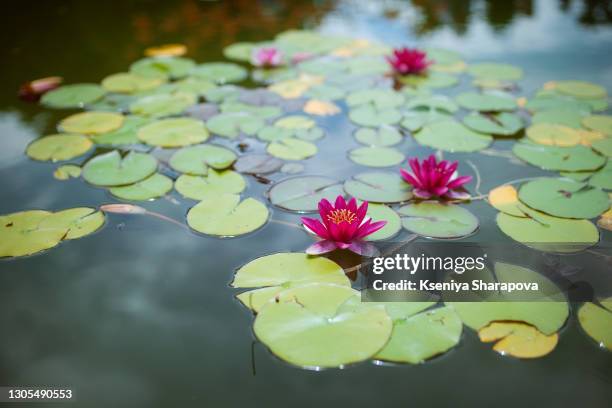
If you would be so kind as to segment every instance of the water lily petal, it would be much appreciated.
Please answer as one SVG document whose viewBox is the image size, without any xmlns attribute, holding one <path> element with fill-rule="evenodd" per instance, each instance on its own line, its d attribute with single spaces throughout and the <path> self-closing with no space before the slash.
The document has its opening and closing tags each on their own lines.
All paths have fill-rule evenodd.
<svg viewBox="0 0 612 408">
<path fill-rule="evenodd" d="M 348 247 L 349 250 L 359 255 L 367 257 L 371 257 L 378 256 L 380 253 L 373 243 L 362 241 L 353 241 Z"/>
<path fill-rule="evenodd" d="M 453 180 L 449 183 L 448 184 L 449 189 L 455 189 L 471 181 L 472 180 L 472 176 L 460 176 Z"/>
<path fill-rule="evenodd" d="M 323 224 L 319 220 L 311 218 L 306 217 L 302 217 L 301 219 L 306 229 L 324 239 L 329 239 L 329 234 L 327 230 Z"/>
<path fill-rule="evenodd" d="M 335 242 L 330 240 L 322 240 L 314 243 L 307 248 L 305 252 L 310 255 L 318 255 L 330 252 L 337 249 Z"/>
</svg>

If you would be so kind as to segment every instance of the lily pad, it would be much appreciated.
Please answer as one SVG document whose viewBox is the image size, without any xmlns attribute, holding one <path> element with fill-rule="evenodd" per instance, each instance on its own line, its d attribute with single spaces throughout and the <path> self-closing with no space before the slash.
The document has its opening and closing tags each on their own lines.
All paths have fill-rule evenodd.
<svg viewBox="0 0 612 408">
<path fill-rule="evenodd" d="M 367 104 L 351 109 L 349 115 L 350 120 L 360 126 L 377 127 L 385 125 L 392 125 L 398 123 L 402 118 L 401 112 L 393 108 L 379 109 L 372 105 Z"/>
<path fill-rule="evenodd" d="M 605 158 L 593 152 L 590 148 L 580 145 L 568 147 L 549 146 L 541 145 L 531 142 L 522 142 L 514 144 L 513 151 L 516 156 L 528 163 L 545 170 L 568 171 L 583 171 L 596 170 L 605 164 Z"/>
<path fill-rule="evenodd" d="M 339 87 L 326 84 L 321 84 L 310 88 L 306 91 L 305 95 L 311 98 L 322 100 L 335 100 L 343 98 L 346 94 L 345 90 Z"/>
<path fill-rule="evenodd" d="M 135 201 L 146 201 L 162 197 L 172 190 L 173 184 L 173 180 L 159 173 L 156 173 L 144 179 L 131 185 L 114 187 L 109 190 L 111 194 L 121 199 Z"/>
<path fill-rule="evenodd" d="M 71 178 L 76 178 L 80 177 L 82 171 L 80 166 L 75 165 L 67 164 L 58 167 L 53 174 L 54 178 L 58 180 L 67 180 Z"/>
<path fill-rule="evenodd" d="M 362 105 L 372 105 L 377 109 L 381 110 L 398 107 L 404 103 L 404 96 L 400 93 L 394 91 L 390 89 L 366 89 L 353 92 L 347 96 L 346 101 L 347 105 L 351 107 L 356 107 Z"/>
<path fill-rule="evenodd" d="M 315 126 L 315 121 L 305 116 L 297 115 L 292 115 L 279 119 L 275 121 L 274 126 L 283 129 L 289 129 L 293 130 L 298 129 L 309 129 Z"/>
<path fill-rule="evenodd" d="M 557 81 L 555 84 L 555 89 L 560 93 L 572 96 L 579 99 L 590 99 L 605 98 L 607 94 L 606 89 L 599 85 L 584 81 L 572 80 L 568 80 L 564 81 Z"/>
<path fill-rule="evenodd" d="M 278 302 L 272 301 L 263 307 L 255 319 L 254 332 L 258 339 L 264 344 L 278 357 L 292 364 L 302 367 L 338 367 L 368 359 L 378 352 L 387 342 L 392 330 L 392 323 L 383 306 L 375 306 L 364 303 L 359 307 L 343 311 L 341 307 L 350 297 L 359 296 L 358 292 L 349 287 L 329 284 L 312 284 L 286 290 L 277 295 Z"/>
<path fill-rule="evenodd" d="M 584 114 L 578 111 L 567 109 L 552 109 L 550 110 L 544 110 L 536 112 L 532 119 L 532 124 L 538 124 L 543 123 L 561 125 L 577 129 L 581 129 L 581 123 L 584 117 Z"/>
<path fill-rule="evenodd" d="M 415 138 L 420 144 L 434 148 L 452 152 L 471 152 L 481 150 L 490 145 L 493 139 L 490 135 L 476 132 L 453 120 L 437 122 L 426 125 L 419 132 L 414 135 Z"/>
<path fill-rule="evenodd" d="M 485 113 L 478 113 L 474 112 L 464 118 L 463 122 L 466 126 L 475 131 L 482 133 L 507 136 L 515 134 L 524 127 L 523 120 L 516 114 L 505 112 L 495 114 Z"/>
<path fill-rule="evenodd" d="M 300 212 L 312 212 L 317 210 L 318 204 L 321 199 L 325 198 L 332 201 L 339 195 L 343 195 L 342 184 L 336 180 L 328 177 L 318 176 L 301 176 L 286 179 L 275 184 L 269 189 L 268 196 L 272 204 L 286 210 Z"/>
<path fill-rule="evenodd" d="M 428 110 L 426 111 L 411 111 L 404 113 L 404 118 L 401 123 L 402 127 L 412 132 L 416 132 L 424 126 L 438 122 L 453 120 L 453 116 L 450 114 L 445 112 L 434 110 Z"/>
<path fill-rule="evenodd" d="M 324 133 L 322 129 L 318 127 L 315 127 L 307 129 L 292 129 L 282 128 L 275 126 L 265 126 L 258 131 L 257 134 L 258 139 L 268 142 L 273 142 L 292 137 L 303 140 L 310 141 L 314 141 L 324 137 Z"/>
<path fill-rule="evenodd" d="M 303 160 L 316 154 L 318 149 L 315 145 L 309 142 L 293 138 L 287 138 L 274 142 L 270 143 L 266 149 L 269 154 L 276 157 L 287 160 Z"/>
<path fill-rule="evenodd" d="M 220 62 L 212 62 L 208 63 L 200 64 L 191 71 L 191 75 L 203 79 L 215 82 L 219 84 L 223 84 L 231 82 L 238 82 L 247 78 L 247 73 L 246 69 L 237 64 Z"/>
<path fill-rule="evenodd" d="M 591 145 L 593 149 L 604 155 L 608 157 L 612 157 L 612 137 L 608 137 L 608 138 L 595 141 Z"/>
<path fill-rule="evenodd" d="M 355 138 L 359 143 L 370 146 L 386 147 L 396 145 L 402 141 L 402 135 L 396 128 L 388 126 L 384 126 L 377 129 L 367 128 L 359 128 L 354 134 Z"/>
<path fill-rule="evenodd" d="M 417 96 L 409 99 L 405 105 L 407 109 L 420 109 L 437 110 L 444 111 L 450 113 L 456 112 L 459 108 L 452 99 L 446 96 L 442 95 L 425 95 L 421 96 Z"/>
<path fill-rule="evenodd" d="M 502 185 L 491 190 L 488 195 L 488 201 L 493 207 L 504 213 L 518 217 L 526 217 L 526 215 L 521 209 L 520 203 L 517 190 L 511 185 Z"/>
<path fill-rule="evenodd" d="M 222 113 L 234 113 L 249 114 L 256 117 L 263 119 L 273 118 L 280 115 L 283 111 L 278 106 L 258 105 L 253 105 L 245 103 L 239 102 L 224 102 L 220 107 Z"/>
<path fill-rule="evenodd" d="M 590 186 L 586 183 L 578 182 L 573 180 L 549 178 L 541 178 L 522 185 L 519 191 L 519 199 L 530 207 L 554 216 L 568 218 L 583 218 L 587 219 L 596 217 L 607 210 L 610 205 L 608 195 L 600 189 Z"/>
<path fill-rule="evenodd" d="M 526 133 L 527 137 L 533 141 L 539 144 L 557 146 L 573 146 L 579 144 L 581 140 L 580 133 L 574 129 L 566 126 L 544 123 L 538 123 L 540 124 L 535 124 L 527 128 Z"/>
<path fill-rule="evenodd" d="M 399 78 L 399 81 L 405 85 L 416 88 L 428 88 L 435 89 L 451 87 L 457 84 L 459 80 L 456 76 L 445 73 L 437 72 L 431 72 L 426 75 L 407 75 Z"/>
<path fill-rule="evenodd" d="M 394 321 L 392 335 L 385 347 L 374 356 L 374 359 L 395 362 L 417 364 L 447 351 L 458 344 L 460 339 L 463 325 L 459 317 L 451 307 L 441 307 L 406 318 Z"/>
<path fill-rule="evenodd" d="M 379 203 L 396 203 L 406 201 L 412 198 L 411 186 L 404 181 L 398 174 L 387 172 L 366 172 L 355 175 L 344 183 L 344 189 L 347 194 L 364 201 Z"/>
<path fill-rule="evenodd" d="M 93 144 L 86 136 L 75 134 L 57 134 L 43 137 L 35 140 L 29 144 L 26 150 L 26 154 L 33 159 L 41 161 L 62 161 L 71 159 L 82 155 L 89 151 Z"/>
<path fill-rule="evenodd" d="M 430 238 L 460 238 L 471 234 L 479 227 L 479 220 L 468 210 L 455 204 L 444 204 L 436 202 L 420 202 L 422 203 L 409 204 L 400 208 L 398 212 L 402 218 L 402 224 L 405 229 L 422 236 Z"/>
<path fill-rule="evenodd" d="M 589 129 L 600 132 L 608 136 L 612 136 L 612 115 L 591 115 L 583 118 L 582 123 L 583 126 Z"/>
<path fill-rule="evenodd" d="M 126 116 L 122 125 L 119 129 L 109 132 L 95 135 L 91 138 L 96 144 L 105 145 L 127 145 L 140 143 L 137 134 L 138 129 L 147 124 L 150 123 L 150 120 L 137 116 L 132 115 Z"/>
<path fill-rule="evenodd" d="M 519 358 L 537 358 L 548 354 L 553 351 L 558 342 L 558 334 L 554 333 L 549 335 L 545 335 L 536 328 L 530 325 L 520 322 L 494 322 L 489 325 L 480 329 L 478 333 L 480 340 L 484 342 L 492 342 L 497 341 L 492 349 L 503 355 L 508 355 Z"/>
<path fill-rule="evenodd" d="M 85 180 L 92 184 L 100 186 L 115 186 L 132 184 L 142 180 L 154 173 L 157 167 L 157 161 L 153 156 L 144 153 L 130 152 L 123 159 L 118 151 L 114 150 L 113 151 L 97 156 L 88 161 L 83 168 L 83 176 Z"/>
<path fill-rule="evenodd" d="M 165 57 L 153 57 L 141 59 L 133 63 L 130 67 L 130 71 L 135 74 L 146 77 L 163 78 L 167 78 L 167 77 L 175 79 L 182 78 L 188 75 L 195 65 L 195 64 L 192 60 L 185 58 L 163 56 Z"/>
<path fill-rule="evenodd" d="M 37 226 L 42 230 L 48 229 L 63 228 L 67 229 L 64 240 L 71 240 L 80 238 L 90 234 L 102 227 L 105 221 L 105 215 L 100 211 L 86 207 L 77 207 L 56 212 L 45 218 Z"/>
<path fill-rule="evenodd" d="M 247 42 L 239 42 L 231 44 L 223 49 L 223 54 L 226 58 L 240 61 L 249 62 L 251 59 L 252 51 L 257 47 L 257 43 Z"/>
<path fill-rule="evenodd" d="M 192 207 L 187 214 L 187 223 L 193 229 L 204 234 L 223 237 L 231 237 L 245 234 L 253 231 L 259 228 L 265 224 L 269 216 L 269 212 L 266 206 L 258 200 L 251 198 L 247 198 L 241 202 L 239 195 L 229 194 L 223 194 L 213 197 L 209 197 Z"/>
<path fill-rule="evenodd" d="M 211 132 L 222 137 L 235 138 L 241 135 L 241 134 L 252 135 L 256 134 L 258 130 L 262 128 L 265 124 L 263 119 L 248 113 L 233 112 L 235 113 L 222 113 L 213 117 L 208 120 L 207 125 Z"/>
<path fill-rule="evenodd" d="M 612 351 L 612 330 L 609 329 L 612 327 L 612 312 L 596 305 L 593 303 L 587 302 L 581 306 L 578 312 L 578 319 L 583 330 L 601 347 Z"/>
<path fill-rule="evenodd" d="M 117 129 L 121 127 L 124 121 L 124 116 L 120 114 L 108 112 L 83 112 L 69 116 L 61 121 L 58 126 L 63 132 L 79 134 L 90 134 L 94 135 L 109 132 Z"/>
<path fill-rule="evenodd" d="M 471 92 L 459 94 L 456 98 L 456 101 L 461 107 L 472 110 L 479 111 L 514 111 L 517 107 L 516 103 L 513 98 L 509 97 L 490 94 L 483 94 Z"/>
<path fill-rule="evenodd" d="M 150 90 L 158 87 L 165 82 L 165 78 L 141 76 L 133 73 L 118 73 L 106 77 L 102 82 L 102 85 L 108 92 L 125 93 L 131 94 Z"/>
<path fill-rule="evenodd" d="M 139 139 L 149 145 L 164 147 L 180 147 L 200 143 L 206 141 L 209 136 L 208 130 L 204 126 L 202 122 L 196 119 L 186 118 L 170 118 L 156 121 L 142 127 L 138 130 L 137 135 Z"/>
<path fill-rule="evenodd" d="M 282 160 L 266 154 L 250 154 L 246 155 L 240 156 L 234 165 L 234 169 L 240 173 L 251 174 L 265 174 L 272 173 L 280 169 L 283 164 Z"/>
<path fill-rule="evenodd" d="M 129 108 L 132 113 L 146 117 L 157 118 L 174 115 L 181 114 L 189 107 L 196 103 L 196 95 L 192 93 L 182 92 L 178 92 L 173 94 L 162 94 L 146 96 L 141 98 L 130 104 Z"/>
<path fill-rule="evenodd" d="M 589 185 L 593 186 L 608 190 L 612 190 L 612 161 L 608 159 L 608 161 L 604 167 L 593 174 L 589 181 Z"/>
<path fill-rule="evenodd" d="M 82 84 L 76 84 L 64 85 L 56 89 L 50 91 L 44 94 L 41 99 L 41 103 L 46 106 L 53 108 L 61 108 L 65 109 L 70 108 L 81 108 L 95 102 L 103 97 L 106 92 L 100 85 L 84 83 Z"/>
<path fill-rule="evenodd" d="M 202 200 L 224 194 L 239 194 L 247 187 L 244 179 L 240 174 L 230 170 L 218 171 L 211 168 L 206 176 L 181 175 L 176 181 L 175 185 L 175 189 L 184 197 L 196 200 Z"/>
<path fill-rule="evenodd" d="M 393 209 L 383 204 L 379 204 L 369 203 L 366 217 L 370 218 L 374 221 L 386 221 L 386 225 L 381 229 L 367 236 L 364 240 L 371 241 L 376 241 L 388 239 L 396 235 L 401 229 L 401 217 Z"/>
<path fill-rule="evenodd" d="M 172 155 L 169 162 L 170 166 L 175 170 L 184 173 L 194 175 L 206 175 L 209 167 L 220 170 L 230 167 L 237 157 L 234 152 L 224 147 L 210 144 L 205 145 L 186 147 L 179 150 Z"/>
<path fill-rule="evenodd" d="M 471 64 L 468 69 L 468 72 L 473 76 L 484 79 L 490 79 L 508 81 L 516 81 L 522 78 L 523 72 L 521 68 L 507 64 L 499 63 L 484 62 L 484 63 Z"/>
<path fill-rule="evenodd" d="M 371 167 L 388 167 L 398 165 L 403 161 L 405 156 L 397 149 L 388 147 L 360 147 L 352 150 L 348 153 L 350 160 L 358 164 Z"/>
</svg>

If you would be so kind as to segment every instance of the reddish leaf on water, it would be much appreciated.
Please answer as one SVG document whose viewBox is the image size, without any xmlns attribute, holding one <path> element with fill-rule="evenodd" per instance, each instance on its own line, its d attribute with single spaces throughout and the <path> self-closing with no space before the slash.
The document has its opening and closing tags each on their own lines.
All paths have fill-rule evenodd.
<svg viewBox="0 0 612 408">
<path fill-rule="evenodd" d="M 19 89 L 18 94 L 21 100 L 30 102 L 34 102 L 38 101 L 43 94 L 60 86 L 64 78 L 57 76 L 52 76 L 38 79 L 22 84 Z"/>
</svg>

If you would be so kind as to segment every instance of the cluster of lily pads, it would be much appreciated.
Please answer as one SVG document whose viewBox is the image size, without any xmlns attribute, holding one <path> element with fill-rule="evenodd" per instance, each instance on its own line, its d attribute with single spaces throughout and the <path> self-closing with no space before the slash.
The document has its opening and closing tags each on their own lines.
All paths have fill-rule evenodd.
<svg viewBox="0 0 612 408">
<path fill-rule="evenodd" d="M 223 238 L 257 231 L 271 216 L 266 200 L 279 209 L 299 213 L 316 211 L 319 200 L 347 196 L 369 202 L 368 217 L 388 223 L 367 238 L 372 241 L 390 239 L 402 229 L 429 239 L 463 238 L 478 231 L 479 219 L 457 201 L 417 199 L 397 168 L 408 157 L 397 145 L 410 136 L 419 144 L 441 152 L 478 152 L 487 149 L 498 138 L 516 140 L 512 153 L 524 162 L 546 170 L 560 171 L 561 178 L 542 178 L 526 182 L 516 190 L 510 183 L 492 191 L 488 199 L 500 211 L 496 223 L 506 235 L 526 245 L 575 243 L 570 250 L 579 250 L 598 243 L 600 231 L 590 220 L 602 214 L 601 228 L 610 228 L 610 198 L 604 190 L 612 190 L 612 116 L 599 113 L 609 106 L 606 89 L 584 81 L 559 81 L 548 83 L 529 100 L 516 94 L 523 70 L 511 65 L 488 62 L 468 64 L 454 51 L 426 48 L 427 72 L 399 76 L 384 58 L 393 51 L 383 44 L 304 31 L 288 31 L 265 43 L 236 43 L 224 49 L 224 56 L 236 62 L 196 62 L 164 47 L 131 65 L 127 71 L 108 76 L 98 84 L 67 84 L 42 95 L 43 106 L 59 109 L 86 109 L 60 120 L 57 134 L 45 136 L 28 145 L 27 156 L 40 161 L 62 162 L 53 175 L 60 180 L 78 177 L 124 201 L 144 201 L 162 197 L 175 190 L 187 200 L 197 200 L 187 214 L 187 225 L 201 233 Z M 570 310 L 565 299 L 547 302 L 449 302 L 424 296 L 411 302 L 381 304 L 363 301 L 340 266 L 325 257 L 312 257 L 302 253 L 279 253 L 259 258 L 238 269 L 232 286 L 252 289 L 237 296 L 255 314 L 254 333 L 277 356 L 296 365 L 308 367 L 336 367 L 369 359 L 417 364 L 458 345 L 464 325 L 477 330 L 482 341 L 498 341 L 495 350 L 520 357 L 538 357 L 553 350 Z M 303 161 L 318 154 L 317 142 L 327 134 L 316 118 L 344 113 L 355 126 L 354 139 L 363 146 L 347 151 L 349 161 L 370 168 L 341 181 L 331 175 L 302 174 L 275 181 L 263 197 L 242 197 L 248 176 L 303 173 Z M 0 257 L 28 255 L 77 237 L 102 225 L 91 220 L 91 213 L 66 217 L 35 211 L 2 216 Z M 586 333 L 607 348 L 612 348 L 610 300 L 601 299 L 600 304 L 585 303 L 577 315 Z M 497 280 L 520 276 L 544 280 L 538 273 L 515 265 L 496 264 Z M 441 92 L 461 82 L 467 74 L 476 90 L 450 97 Z M 253 55 L 265 46 L 274 65 L 257 64 L 249 71 Z M 17 235 L 28 250 L 2 246 Z M 254 89 L 233 85 L 250 79 L 260 85 Z M 537 249 L 560 251 L 554 245 Z"/>
</svg>

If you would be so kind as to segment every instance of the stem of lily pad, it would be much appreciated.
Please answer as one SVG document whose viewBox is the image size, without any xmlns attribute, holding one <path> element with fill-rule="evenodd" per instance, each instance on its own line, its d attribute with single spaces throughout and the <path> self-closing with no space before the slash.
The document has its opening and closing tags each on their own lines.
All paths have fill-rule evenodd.
<svg viewBox="0 0 612 408">
<path fill-rule="evenodd" d="M 274 223 L 287 226 L 289 227 L 296 228 L 302 230 L 304 229 L 297 224 L 296 224 L 285 221 L 274 219 L 273 218 L 269 220 L 271 222 L 269 223 Z"/>
<path fill-rule="evenodd" d="M 467 164 L 472 168 L 475 174 L 476 182 L 475 189 L 476 193 L 480 196 L 482 196 L 482 194 L 480 190 L 481 182 L 481 176 L 479 170 L 475 164 L 471 161 L 467 159 Z"/>
</svg>

